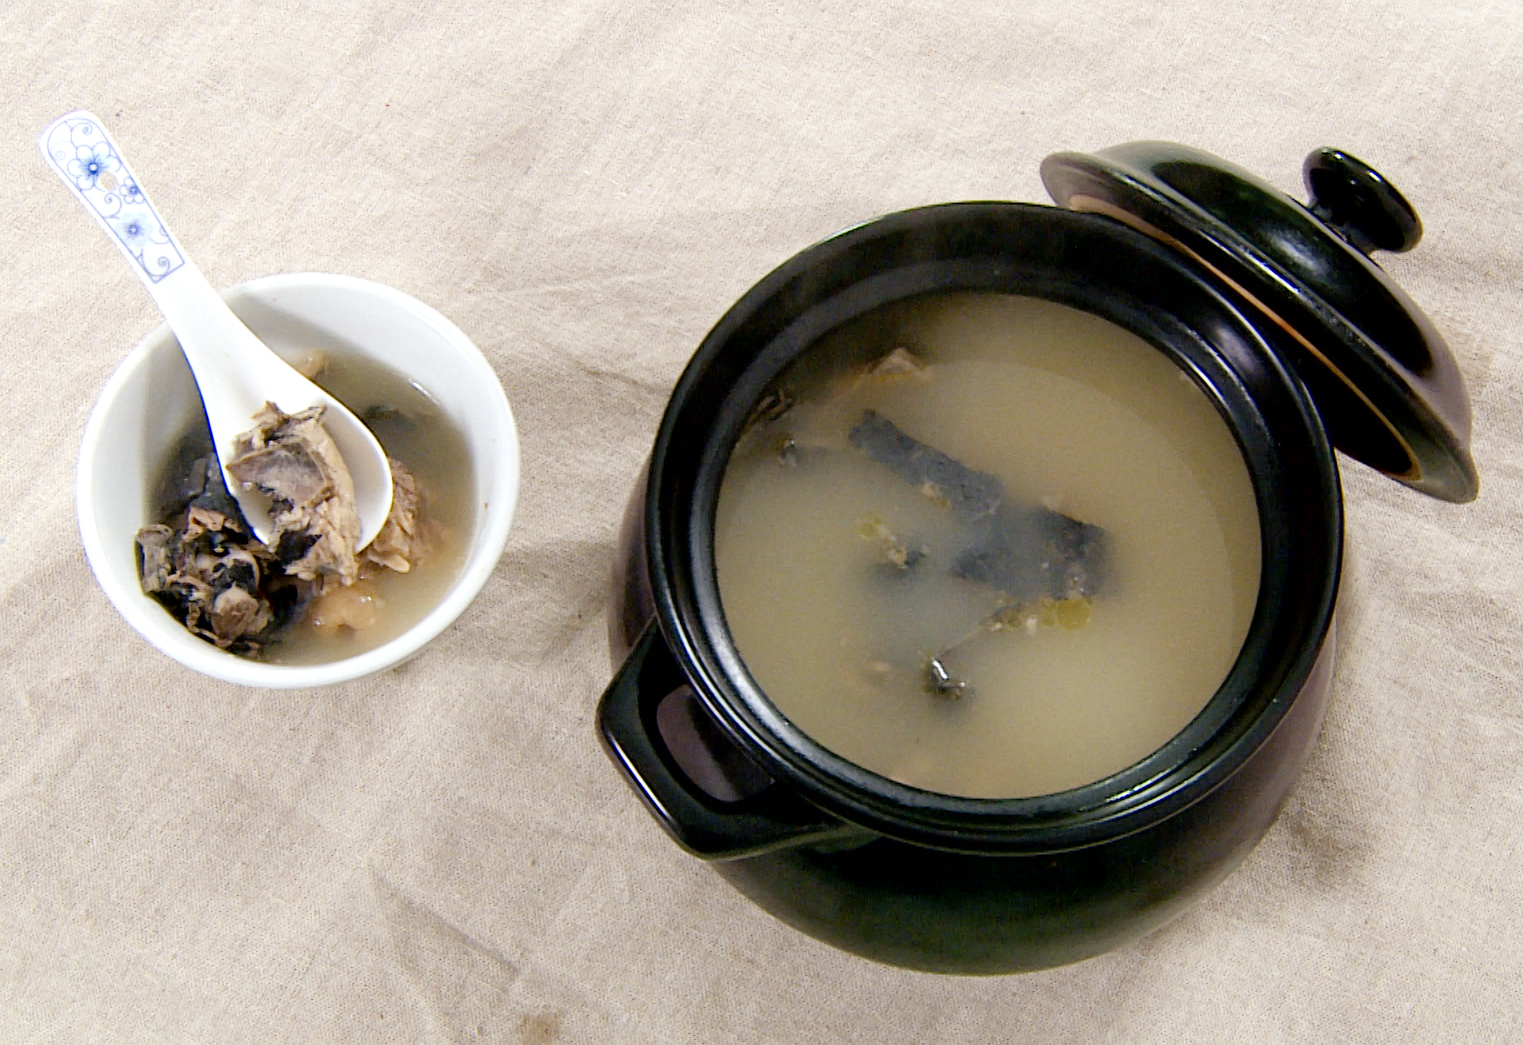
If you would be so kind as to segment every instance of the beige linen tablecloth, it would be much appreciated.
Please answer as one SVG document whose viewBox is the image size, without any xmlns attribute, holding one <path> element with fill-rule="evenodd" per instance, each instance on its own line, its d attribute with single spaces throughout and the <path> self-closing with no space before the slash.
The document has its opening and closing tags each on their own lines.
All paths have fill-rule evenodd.
<svg viewBox="0 0 1523 1045">
<path fill-rule="evenodd" d="M 0 300 L 5 375 L 0 520 L 0 1042 L 1044 1043 L 1515 1042 L 1523 1036 L 1523 694 L 1519 694 L 1523 431 L 1522 249 L 1523 7 L 1509 2 L 1008 3 L 420 2 L 102 2 L 8 0 L 0 14 L 0 225 L 9 246 Z M 1428 231 L 1416 252 L 1382 260 L 1448 339 L 1470 384 L 1483 493 L 1471 506 L 1436 504 L 1345 460 L 1349 544 L 1336 690 L 1319 748 L 1277 824 L 1246 864 L 1201 904 L 1139 945 L 1067 968 L 1019 977 L 963 980 L 898 971 L 836 952 L 777 923 L 668 841 L 600 753 L 592 711 L 609 674 L 604 616 L 615 526 L 674 380 L 702 335 L 745 289 L 792 253 L 836 229 L 894 209 L 956 199 L 1046 200 L 1036 170 L 1045 154 L 1144 138 L 1186 141 L 1230 158 L 1298 196 L 1301 157 L 1324 143 L 1344 147 L 1384 171 L 1415 202 Z M 405 668 L 324 691 L 264 692 L 204 681 L 153 650 L 118 617 L 90 576 L 75 528 L 71 481 L 83 422 L 108 373 L 159 319 L 134 276 L 38 157 L 34 138 L 54 116 L 84 106 L 105 119 L 192 254 L 219 287 L 276 271 L 333 271 L 386 282 L 438 308 L 477 342 L 503 382 L 522 430 L 524 479 L 520 510 L 501 566 L 461 620 Z"/>
</svg>

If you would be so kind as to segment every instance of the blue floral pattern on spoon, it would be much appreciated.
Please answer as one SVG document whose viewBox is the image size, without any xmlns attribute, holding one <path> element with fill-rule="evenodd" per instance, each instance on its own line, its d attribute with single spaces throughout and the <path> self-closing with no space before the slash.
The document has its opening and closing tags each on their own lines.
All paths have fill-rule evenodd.
<svg viewBox="0 0 1523 1045">
<path fill-rule="evenodd" d="M 43 134 L 40 141 L 45 158 L 64 176 L 75 192 L 152 282 L 157 282 L 186 264 L 183 256 L 123 160 L 114 142 L 91 114 L 80 111 L 60 117 Z"/>
</svg>

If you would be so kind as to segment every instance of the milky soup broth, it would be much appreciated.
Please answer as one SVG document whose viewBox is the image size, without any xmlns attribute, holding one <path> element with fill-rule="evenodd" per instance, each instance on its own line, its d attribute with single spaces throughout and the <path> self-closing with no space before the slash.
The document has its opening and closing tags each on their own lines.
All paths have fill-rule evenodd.
<svg viewBox="0 0 1523 1045">
<path fill-rule="evenodd" d="M 1240 650 L 1253 613 L 1259 583 L 1260 541 L 1253 489 L 1238 445 L 1214 405 L 1185 373 L 1137 336 L 1090 314 L 1041 300 L 992 294 L 930 296 L 880 309 L 828 336 L 778 379 L 739 440 L 722 482 L 714 533 L 717 579 L 727 626 L 746 667 L 770 700 L 802 730 L 831 751 L 895 781 L 936 792 L 990 798 L 1044 795 L 1098 780 L 1145 757 L 1180 731 L 1216 692 Z M 986 519 L 933 482 L 921 482 L 864 451 L 860 427 L 868 417 L 982 477 L 1010 511 L 1039 513 L 1096 537 L 1103 552 L 1084 584 L 1039 597 L 972 578 L 962 566 Z"/>
<path fill-rule="evenodd" d="M 365 628 L 327 625 L 313 611 L 267 651 L 266 662 L 297 665 L 329 662 L 369 651 L 407 631 L 440 603 L 461 571 L 470 543 L 474 518 L 474 473 L 464 435 L 421 385 L 366 357 L 328 352 L 314 380 L 364 420 L 389 456 L 401 461 L 417 479 L 421 497 L 419 524 L 423 540 L 412 569 L 404 575 L 384 568 L 366 572 L 353 588 L 373 602 L 374 612 Z"/>
</svg>

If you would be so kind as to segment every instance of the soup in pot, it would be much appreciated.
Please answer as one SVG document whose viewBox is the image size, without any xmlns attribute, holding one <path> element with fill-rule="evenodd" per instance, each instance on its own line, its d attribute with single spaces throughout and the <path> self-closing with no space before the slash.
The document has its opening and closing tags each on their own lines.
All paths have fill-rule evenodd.
<svg viewBox="0 0 1523 1045">
<path fill-rule="evenodd" d="M 831 333 L 782 373 L 756 407 L 727 464 L 714 523 L 717 582 L 728 629 L 751 676 L 781 712 L 821 745 L 857 764 L 906 785 L 959 796 L 1001 798 L 1047 794 L 1099 780 L 1149 755 L 1185 727 L 1217 691 L 1239 653 L 1255 609 L 1261 558 L 1256 500 L 1240 448 L 1215 404 L 1190 375 L 1138 336 L 1093 315 L 1047 301 L 990 292 L 925 296 L 879 309 Z"/>
</svg>

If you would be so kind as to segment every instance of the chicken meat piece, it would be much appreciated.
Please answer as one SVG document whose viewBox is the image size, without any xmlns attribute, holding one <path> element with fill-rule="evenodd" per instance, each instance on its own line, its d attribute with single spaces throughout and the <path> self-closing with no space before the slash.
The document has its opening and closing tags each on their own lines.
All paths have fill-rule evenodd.
<svg viewBox="0 0 1523 1045">
<path fill-rule="evenodd" d="M 401 462 L 393 458 L 388 458 L 393 482 L 393 498 L 390 512 L 381 530 L 364 552 L 364 560 L 381 565 L 400 573 L 409 573 L 417 557 L 418 519 L 421 495 L 417 481 Z"/>
<path fill-rule="evenodd" d="M 320 423 L 325 407 L 314 407 L 289 416 L 269 402 L 254 418 L 255 428 L 239 436 L 227 471 L 235 480 L 270 497 L 272 530 L 269 545 L 289 575 L 319 582 L 322 588 L 352 584 L 360 572 L 356 548 L 361 530 L 352 478 L 333 440 Z"/>
</svg>

